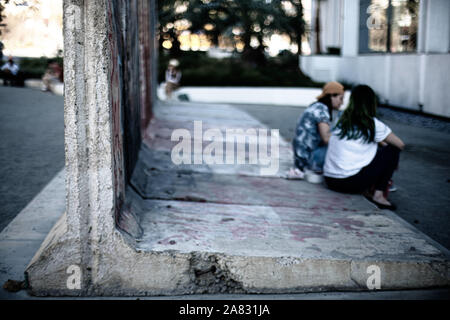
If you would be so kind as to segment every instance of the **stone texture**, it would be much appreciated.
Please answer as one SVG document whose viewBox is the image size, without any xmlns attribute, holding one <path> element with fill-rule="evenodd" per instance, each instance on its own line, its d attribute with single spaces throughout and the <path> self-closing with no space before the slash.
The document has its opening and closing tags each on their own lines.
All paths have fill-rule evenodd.
<svg viewBox="0 0 450 320">
<path fill-rule="evenodd" d="M 138 107 L 130 102 L 139 100 L 136 89 L 124 92 L 123 81 L 127 79 L 117 66 L 127 63 L 137 68 L 136 60 L 119 60 L 121 44 L 115 19 L 140 7 L 136 1 L 124 3 L 100 1 L 65 0 L 65 123 L 67 195 L 66 212 L 51 231 L 27 268 L 27 280 L 33 295 L 101 296 L 106 295 L 162 295 L 228 292 L 260 293 L 335 290 L 366 290 L 367 266 L 375 264 L 381 268 L 383 289 L 449 286 L 449 254 L 437 248 L 425 237 L 416 230 L 406 227 L 390 214 L 373 208 L 361 198 L 339 196 L 302 182 L 285 181 L 281 178 L 292 162 L 292 153 L 288 142 L 281 140 L 279 153 L 274 159 L 279 160 L 279 171 L 269 176 L 261 174 L 259 165 L 205 165 L 180 167 L 175 178 L 176 167 L 169 160 L 172 143 L 169 138 L 172 129 L 189 127 L 194 120 L 202 121 L 206 128 L 265 128 L 259 122 L 234 108 L 225 106 L 164 105 L 154 111 L 155 118 L 143 135 L 145 145 L 140 148 L 138 164 L 133 173 L 132 184 L 127 187 L 127 151 L 122 114 L 132 116 L 132 129 L 136 130 Z M 80 270 L 80 288 L 70 289 L 68 282 L 74 274 L 69 273 L 73 265 Z M 132 29 L 133 39 L 140 39 L 136 29 Z M 138 52 L 134 42 L 129 52 Z M 126 93 L 132 94 L 131 100 L 126 100 Z"/>
</svg>

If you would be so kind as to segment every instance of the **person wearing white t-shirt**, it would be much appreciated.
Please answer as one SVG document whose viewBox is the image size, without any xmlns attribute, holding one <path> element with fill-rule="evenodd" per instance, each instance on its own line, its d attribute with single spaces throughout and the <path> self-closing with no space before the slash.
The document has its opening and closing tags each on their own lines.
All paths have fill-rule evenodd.
<svg viewBox="0 0 450 320">
<path fill-rule="evenodd" d="M 182 76 L 181 71 L 178 70 L 179 64 L 178 60 L 174 59 L 172 59 L 169 63 L 168 67 L 165 74 L 166 85 L 165 86 L 166 97 L 170 100 L 172 98 L 172 94 L 175 90 L 179 88 L 181 77 Z"/>
<path fill-rule="evenodd" d="M 1 67 L 2 75 L 2 76 L 4 80 L 4 85 L 7 86 L 8 84 L 12 85 L 16 82 L 19 70 L 19 66 L 15 63 L 14 62 L 12 57 L 9 57 L 8 62 L 7 62 Z"/>
<path fill-rule="evenodd" d="M 354 88 L 351 95 L 349 105 L 342 115 L 335 127 L 330 138 L 328 149 L 325 161 L 324 170 L 325 181 L 330 189 L 340 192 L 351 193 L 364 193 L 368 200 L 372 202 L 382 209 L 389 209 L 394 210 L 395 206 L 387 200 L 384 194 L 395 170 L 398 166 L 400 152 L 404 149 L 405 145 L 402 140 L 395 135 L 389 127 L 376 118 L 377 97 L 371 88 L 363 84 Z"/>
</svg>

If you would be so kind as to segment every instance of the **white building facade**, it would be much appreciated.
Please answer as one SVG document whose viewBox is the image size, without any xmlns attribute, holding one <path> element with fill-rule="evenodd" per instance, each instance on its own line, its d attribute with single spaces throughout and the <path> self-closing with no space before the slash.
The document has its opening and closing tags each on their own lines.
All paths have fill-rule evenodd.
<svg viewBox="0 0 450 320">
<path fill-rule="evenodd" d="M 339 81 L 351 84 L 367 84 L 375 90 L 383 103 L 445 117 L 450 117 L 450 0 L 312 0 L 312 35 L 311 44 L 313 55 L 302 56 L 300 62 L 302 71 L 316 81 Z"/>
</svg>

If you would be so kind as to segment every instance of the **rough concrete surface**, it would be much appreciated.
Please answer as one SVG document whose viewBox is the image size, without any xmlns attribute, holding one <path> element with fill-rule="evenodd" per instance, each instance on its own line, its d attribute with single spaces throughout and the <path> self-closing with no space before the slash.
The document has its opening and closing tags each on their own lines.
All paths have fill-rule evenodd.
<svg viewBox="0 0 450 320">
<path fill-rule="evenodd" d="M 64 219 L 54 228 L 28 268 L 33 295 L 59 295 L 119 296 L 239 293 L 282 293 L 367 290 L 368 266 L 377 265 L 381 272 L 381 288 L 385 290 L 449 287 L 449 262 L 446 250 L 387 211 L 378 210 L 360 196 L 341 195 L 328 190 L 322 186 L 309 184 L 304 181 L 289 181 L 278 175 L 262 176 L 248 166 L 240 170 L 220 170 L 218 165 L 188 166 L 176 167 L 170 160 L 171 143 L 162 143 L 168 132 L 157 130 L 159 120 L 172 128 L 188 128 L 194 120 L 201 119 L 206 127 L 232 125 L 236 127 L 264 127 L 261 123 L 229 106 L 210 106 L 216 113 L 205 111 L 205 107 L 188 104 L 171 105 L 165 104 L 156 108 L 154 120 L 144 141 L 131 186 L 127 192 L 128 209 L 139 223 L 140 232 L 135 233 L 136 225 L 124 223 L 122 232 L 117 230 L 96 244 L 93 259 L 88 266 L 90 274 L 89 282 L 83 282 L 84 290 L 67 290 L 67 267 L 79 263 L 78 250 L 80 243 L 60 232 L 66 228 Z M 279 154 L 280 162 L 288 164 L 291 160 L 282 157 L 291 156 L 287 150 Z M 289 145 L 283 140 L 279 148 Z M 176 123 L 169 124 L 172 117 Z"/>
<path fill-rule="evenodd" d="M 0 204 L 0 230 L 4 229 L 13 219 L 48 183 L 64 166 L 64 127 L 63 122 L 64 114 L 62 97 L 39 91 L 22 88 L 0 86 Z"/>
<path fill-rule="evenodd" d="M 40 247 L 42 242 L 49 232 L 55 223 L 65 211 L 65 188 L 64 183 L 65 173 L 62 169 L 54 178 L 21 212 L 0 234 L 0 282 L 2 285 L 9 279 L 19 281 L 24 281 L 24 271 L 30 260 Z M 0 290 L 0 298 L 18 298 L 13 294 L 9 294 L 4 290 Z"/>
<path fill-rule="evenodd" d="M 305 182 L 258 176 L 255 170 L 243 170 L 236 172 L 221 170 L 216 166 L 204 166 L 178 167 L 170 163 L 169 151 L 176 142 L 166 144 L 170 137 L 169 133 L 177 127 L 192 130 L 192 119 L 201 120 L 206 128 L 211 128 L 215 125 L 222 129 L 233 123 L 234 127 L 262 126 L 261 122 L 255 123 L 235 108 L 228 106 L 195 107 L 187 103 L 178 106 L 164 105 L 155 110 L 156 119 L 150 129 L 154 134 L 148 133 L 132 182 L 134 188 L 144 200 L 135 210 L 143 212 L 140 218 L 143 234 L 138 241 L 137 248 L 144 251 L 211 252 L 216 255 L 207 258 L 214 261 L 224 256 L 238 262 L 241 256 L 248 264 L 240 263 L 234 279 L 240 279 L 239 290 L 261 292 L 275 292 L 279 290 L 320 290 L 328 287 L 364 289 L 367 278 L 367 267 L 371 264 L 382 266 L 384 286 L 392 288 L 411 288 L 418 284 L 435 286 L 438 282 L 448 286 L 448 261 L 446 255 L 422 234 L 400 222 L 391 215 L 374 208 L 360 196 L 343 195 L 332 192 L 319 185 L 312 185 Z M 288 164 L 292 161 L 288 142 L 280 141 L 280 162 Z M 224 270 L 216 263 L 210 263 L 204 270 Z M 298 264 L 300 269 L 293 272 Z"/>
<path fill-rule="evenodd" d="M 380 107 L 378 111 L 380 119 L 386 123 L 406 144 L 405 150 L 401 153 L 399 169 L 394 174 L 393 181 L 399 191 L 390 193 L 389 198 L 397 207 L 396 214 L 441 244 L 448 249 L 450 248 L 450 216 L 447 211 L 450 206 L 450 164 L 448 160 L 450 156 L 450 122 L 424 115 L 417 115 L 397 110 Z M 239 110 L 247 112 L 270 128 L 279 128 L 282 136 L 289 141 L 293 138 L 297 120 L 304 109 L 293 107 L 284 107 L 257 105 L 235 105 Z"/>
</svg>

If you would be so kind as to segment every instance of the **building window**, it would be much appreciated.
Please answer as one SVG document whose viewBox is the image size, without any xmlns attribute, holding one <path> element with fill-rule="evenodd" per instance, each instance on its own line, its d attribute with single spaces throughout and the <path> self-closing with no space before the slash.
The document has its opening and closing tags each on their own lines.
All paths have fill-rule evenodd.
<svg viewBox="0 0 450 320">
<path fill-rule="evenodd" d="M 397 53 L 404 52 L 416 52 L 417 48 L 417 37 L 420 0 L 360 0 L 361 7 L 360 36 L 360 53 L 383 52 Z"/>
</svg>

